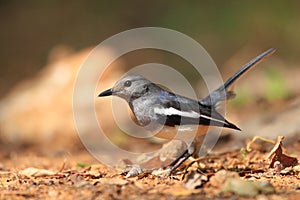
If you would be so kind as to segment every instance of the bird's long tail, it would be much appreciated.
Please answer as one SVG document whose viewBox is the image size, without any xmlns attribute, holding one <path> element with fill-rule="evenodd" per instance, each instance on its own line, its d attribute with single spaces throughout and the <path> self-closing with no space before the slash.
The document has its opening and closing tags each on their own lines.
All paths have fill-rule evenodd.
<svg viewBox="0 0 300 200">
<path fill-rule="evenodd" d="M 203 99 L 199 101 L 201 104 L 209 106 L 215 106 L 218 102 L 226 100 L 234 97 L 235 96 L 234 92 L 229 90 L 230 86 L 240 77 L 251 68 L 258 64 L 259 63 L 264 59 L 274 53 L 276 50 L 275 48 L 271 48 L 269 49 L 253 59 L 251 61 L 246 64 L 223 84 Z"/>
</svg>

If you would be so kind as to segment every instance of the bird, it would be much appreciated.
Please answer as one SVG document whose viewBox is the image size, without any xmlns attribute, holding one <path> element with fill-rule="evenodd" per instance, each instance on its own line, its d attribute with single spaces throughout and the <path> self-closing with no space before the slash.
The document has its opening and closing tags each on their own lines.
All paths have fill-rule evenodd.
<svg viewBox="0 0 300 200">
<path fill-rule="evenodd" d="M 97 97 L 114 96 L 122 98 L 127 102 L 136 120 L 138 125 L 149 131 L 155 132 L 156 137 L 167 139 L 179 139 L 187 142 L 187 149 L 180 154 L 176 159 L 169 164 L 169 169 L 167 176 L 174 172 L 179 166 L 191 156 L 195 157 L 197 142 L 197 138 L 202 135 L 206 134 L 210 126 L 222 127 L 240 131 L 242 130 L 236 125 L 230 122 L 218 112 L 218 106 L 220 102 L 234 98 L 235 94 L 232 89 L 233 83 L 251 68 L 261 62 L 262 60 L 275 52 L 276 48 L 270 48 L 253 59 L 242 67 L 222 84 L 202 99 L 192 99 L 172 92 L 152 82 L 141 75 L 133 74 L 126 74 L 117 81 L 113 87 L 100 93 Z"/>
</svg>

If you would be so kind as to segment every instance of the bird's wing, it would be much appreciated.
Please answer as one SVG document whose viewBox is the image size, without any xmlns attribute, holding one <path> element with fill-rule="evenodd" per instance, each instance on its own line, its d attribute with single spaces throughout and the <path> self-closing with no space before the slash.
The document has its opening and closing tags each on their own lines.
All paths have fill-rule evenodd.
<svg viewBox="0 0 300 200">
<path fill-rule="evenodd" d="M 163 94 L 158 95 L 157 102 L 156 106 L 154 108 L 154 112 L 158 120 L 161 124 L 169 126 L 182 125 L 198 125 L 217 126 L 226 127 L 239 130 L 240 129 L 228 121 L 210 106 L 205 106 L 195 100 L 191 99 L 166 91 L 162 91 Z"/>
</svg>

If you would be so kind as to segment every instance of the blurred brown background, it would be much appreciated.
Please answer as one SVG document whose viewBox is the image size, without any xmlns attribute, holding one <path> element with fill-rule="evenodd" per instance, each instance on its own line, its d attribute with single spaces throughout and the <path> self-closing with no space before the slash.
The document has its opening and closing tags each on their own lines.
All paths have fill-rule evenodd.
<svg viewBox="0 0 300 200">
<path fill-rule="evenodd" d="M 0 22 L 1 26 L 0 37 L 0 141 L 22 143 L 24 137 L 26 142 L 36 140 L 48 141 L 54 135 L 70 132 L 75 133 L 72 116 L 72 91 L 77 69 L 93 47 L 109 37 L 122 31 L 134 28 L 148 26 L 163 27 L 179 31 L 191 37 L 203 45 L 212 57 L 226 78 L 243 64 L 269 47 L 274 47 L 279 50 L 264 65 L 260 70 L 256 70 L 257 75 L 247 76 L 239 86 L 238 97 L 232 107 L 240 109 L 247 104 L 257 105 L 263 101 L 263 111 L 276 107 L 280 107 L 299 94 L 297 87 L 299 79 L 300 17 L 299 9 L 300 1 L 286 1 L 282 0 L 270 2 L 254 1 L 168 1 L 161 2 L 149 1 L 86 1 L 54 0 L 36 1 L 32 0 L 24 1 L 18 1 L 0 0 Z M 122 69 L 148 62 L 163 62 L 171 66 L 179 66 L 183 68 L 189 64 L 167 53 L 161 54 L 148 50 L 141 52 L 135 52 L 121 58 L 118 66 Z M 247 114 L 232 117 L 236 123 L 243 124 L 243 119 L 252 115 L 253 107 L 245 108 Z M 254 122 L 245 129 L 257 131 L 258 122 Z M 119 76 L 119 71 L 112 71 L 114 80 Z M 112 85 L 113 81 L 109 80 L 107 86 Z M 27 134 L 33 135 L 26 139 Z M 292 129 L 293 133 L 299 131 Z"/>
</svg>

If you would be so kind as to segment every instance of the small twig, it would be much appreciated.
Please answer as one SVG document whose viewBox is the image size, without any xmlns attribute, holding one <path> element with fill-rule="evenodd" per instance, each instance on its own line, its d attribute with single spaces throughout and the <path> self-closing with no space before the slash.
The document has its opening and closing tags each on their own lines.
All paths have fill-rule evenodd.
<svg viewBox="0 0 300 200">
<path fill-rule="evenodd" d="M 269 139 L 258 136 L 254 136 L 251 141 L 247 143 L 246 150 L 248 152 L 250 152 L 252 150 L 251 147 L 254 142 L 256 142 L 256 140 L 260 140 L 266 142 L 274 144 L 277 143 L 273 140 Z"/>
<path fill-rule="evenodd" d="M 58 169 L 58 173 L 63 171 L 65 167 L 67 159 L 65 158 L 61 167 L 59 171 Z"/>
</svg>

